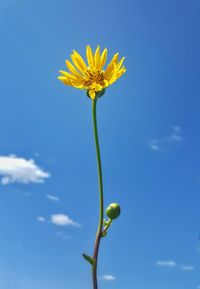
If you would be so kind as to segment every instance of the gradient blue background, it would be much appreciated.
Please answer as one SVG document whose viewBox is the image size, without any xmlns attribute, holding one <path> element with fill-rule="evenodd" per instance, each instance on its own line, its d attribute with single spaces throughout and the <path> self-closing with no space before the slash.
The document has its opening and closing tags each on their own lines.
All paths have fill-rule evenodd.
<svg viewBox="0 0 200 289">
<path fill-rule="evenodd" d="M 97 224 L 98 210 L 96 162 L 91 123 L 91 103 L 83 92 L 63 85 L 57 80 L 58 70 L 65 68 L 64 60 L 68 58 L 73 48 L 84 54 L 86 45 L 108 47 L 110 59 L 113 53 L 118 52 L 126 58 L 127 73 L 109 89 L 98 104 L 98 116 L 104 174 L 105 203 L 116 201 L 121 204 L 122 212 L 120 219 L 114 223 L 106 240 L 102 240 L 99 270 L 99 275 L 110 274 L 116 277 L 115 281 L 100 281 L 100 289 L 197 289 L 200 284 L 200 260 L 198 235 L 200 231 L 200 97 L 199 76 L 200 58 L 199 54 L 200 2 L 196 0 L 149 0 L 99 1 L 86 0 L 68 1 L 60 0 L 54 1 L 0 0 L 0 33 L 1 37 L 0 52 L 0 105 L 0 156 L 13 153 L 19 157 L 35 159 L 36 163 L 52 174 L 44 184 L 11 184 L 0 187 L 0 289 L 90 289 L 91 285 L 89 265 L 82 260 L 81 252 L 91 253 Z M 41 215 L 47 218 L 54 213 L 64 213 L 81 224 L 81 228 L 66 227 L 60 229 L 49 222 L 39 223 L 36 218 Z M 153 150 L 147 145 L 150 139 L 164 139 L 170 135 L 174 126 L 180 126 L 183 140 L 175 143 L 168 141 L 166 150 Z M 157 265 L 158 260 L 174 260 L 177 265 L 171 268 Z M 45 194 L 59 195 L 60 202 L 49 202 Z M 65 240 L 55 234 L 61 230 L 70 238 Z M 181 265 L 190 265 L 195 268 L 190 272 L 181 269 Z"/>
</svg>

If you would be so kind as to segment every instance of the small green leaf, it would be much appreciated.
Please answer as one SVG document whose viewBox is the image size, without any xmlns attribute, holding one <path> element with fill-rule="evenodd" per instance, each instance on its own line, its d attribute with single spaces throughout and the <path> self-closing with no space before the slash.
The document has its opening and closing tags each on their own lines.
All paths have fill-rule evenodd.
<svg viewBox="0 0 200 289">
<path fill-rule="evenodd" d="M 96 262 L 94 258 L 89 256 L 86 254 L 82 254 L 83 258 L 87 261 L 93 266 L 94 266 L 95 262 Z"/>
<path fill-rule="evenodd" d="M 104 219 L 103 222 L 103 223 L 106 227 L 108 220 Z"/>
</svg>

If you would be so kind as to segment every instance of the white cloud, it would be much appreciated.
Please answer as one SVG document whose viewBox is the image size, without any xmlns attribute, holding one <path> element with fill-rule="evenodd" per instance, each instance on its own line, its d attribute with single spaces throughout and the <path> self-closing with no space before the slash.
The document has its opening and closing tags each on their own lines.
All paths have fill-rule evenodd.
<svg viewBox="0 0 200 289">
<path fill-rule="evenodd" d="M 171 135 L 166 137 L 165 140 L 171 142 L 179 142 L 183 141 L 183 138 L 181 134 L 181 128 L 178 126 L 174 126 L 172 129 L 172 133 Z"/>
<path fill-rule="evenodd" d="M 182 134 L 181 128 L 178 126 L 173 126 L 172 129 L 172 131 L 170 135 L 160 138 L 156 139 L 156 138 L 148 140 L 147 144 L 149 147 L 151 149 L 155 151 L 168 151 L 171 147 L 171 146 L 175 144 L 183 141 L 184 140 Z"/>
<path fill-rule="evenodd" d="M 42 216 L 38 216 L 37 219 L 39 222 L 45 222 L 47 220 Z"/>
<path fill-rule="evenodd" d="M 159 140 L 155 139 L 150 139 L 148 142 L 148 144 L 149 148 L 153 150 L 158 151 L 162 148 L 160 148 Z"/>
<path fill-rule="evenodd" d="M 47 199 L 49 199 L 51 201 L 58 202 L 59 200 L 59 198 L 58 197 L 53 195 L 48 194 L 46 195 Z"/>
<path fill-rule="evenodd" d="M 112 275 L 102 275 L 104 276 L 100 276 L 99 279 L 105 281 L 112 281 L 116 280 L 116 277 Z"/>
<path fill-rule="evenodd" d="M 67 216 L 68 215 L 62 214 L 55 214 L 51 215 L 51 222 L 56 225 L 61 226 L 67 226 L 72 225 L 70 226 L 80 227 L 80 224 L 74 221 Z"/>
<path fill-rule="evenodd" d="M 175 267 L 176 266 L 176 262 L 171 260 L 166 260 L 168 261 L 157 261 L 156 264 L 157 266 L 166 267 Z"/>
<path fill-rule="evenodd" d="M 43 183 L 45 179 L 50 177 L 50 174 L 46 172 L 37 165 L 36 165 L 34 160 L 32 159 L 26 160 L 28 159 L 21 158 L 14 155 L 9 155 L 7 156 L 0 156 L 0 176 L 2 176 L 1 181 L 2 184 L 4 185 L 15 182 L 27 184 L 28 183 Z"/>
<path fill-rule="evenodd" d="M 194 271 L 194 266 L 190 265 L 182 265 L 181 268 L 181 270 L 189 272 Z"/>
</svg>

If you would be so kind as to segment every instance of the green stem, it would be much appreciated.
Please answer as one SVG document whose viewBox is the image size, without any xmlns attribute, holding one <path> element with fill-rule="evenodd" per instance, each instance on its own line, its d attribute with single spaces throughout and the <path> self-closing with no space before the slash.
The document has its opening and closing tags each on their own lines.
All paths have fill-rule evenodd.
<svg viewBox="0 0 200 289">
<path fill-rule="evenodd" d="M 94 135 L 96 150 L 97 161 L 98 173 L 99 191 L 100 197 L 99 202 L 100 200 L 99 217 L 99 221 L 98 228 L 95 241 L 93 257 L 95 261 L 92 267 L 92 269 L 93 289 L 98 289 L 97 274 L 97 266 L 99 249 L 100 243 L 102 236 L 103 221 L 104 211 L 103 191 L 103 183 L 102 172 L 101 159 L 99 142 L 98 133 L 97 123 L 96 112 L 97 99 L 93 99 L 92 102 L 92 109 L 93 127 Z"/>
</svg>

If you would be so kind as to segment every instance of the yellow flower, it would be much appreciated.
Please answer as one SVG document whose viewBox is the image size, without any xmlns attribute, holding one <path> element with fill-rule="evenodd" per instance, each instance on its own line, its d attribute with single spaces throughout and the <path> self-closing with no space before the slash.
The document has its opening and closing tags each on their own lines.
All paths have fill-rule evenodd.
<svg viewBox="0 0 200 289">
<path fill-rule="evenodd" d="M 126 70 L 123 65 L 124 57 L 119 61 L 118 53 L 115 54 L 105 70 L 103 68 L 106 62 L 107 56 L 107 49 L 105 48 L 101 54 L 100 51 L 100 46 L 97 47 L 95 53 L 93 54 L 91 47 L 87 44 L 86 51 L 87 65 L 81 56 L 77 51 L 73 50 L 73 54 L 71 56 L 72 63 L 66 59 L 66 65 L 69 71 L 69 72 L 61 70 L 59 72 L 63 75 L 57 78 L 65 84 L 78 88 L 86 90 L 88 95 L 91 99 L 102 96 L 104 93 L 106 88 L 115 82 Z"/>
</svg>

